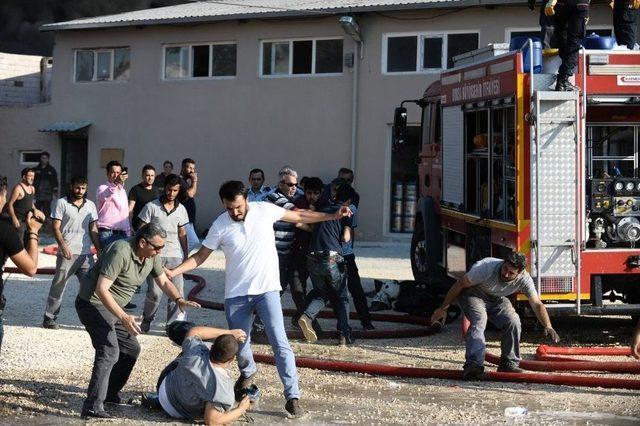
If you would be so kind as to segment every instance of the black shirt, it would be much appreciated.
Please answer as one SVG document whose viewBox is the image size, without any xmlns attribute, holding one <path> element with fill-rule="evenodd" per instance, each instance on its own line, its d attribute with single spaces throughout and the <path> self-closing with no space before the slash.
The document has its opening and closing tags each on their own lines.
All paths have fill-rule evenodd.
<svg viewBox="0 0 640 426">
<path fill-rule="evenodd" d="M 333 220 L 315 223 L 309 246 L 309 252 L 333 251 L 342 254 L 342 248 L 341 244 L 343 231 L 345 226 L 351 226 L 351 218 L 347 217 L 338 220 Z M 326 203 L 318 207 L 317 211 L 332 214 L 336 212 L 341 206 L 331 203 Z"/>
<path fill-rule="evenodd" d="M 2 274 L 7 258 L 17 254 L 24 249 L 20 236 L 10 221 L 5 219 L 0 219 L 0 310 L 2 310 L 4 305 L 4 297 L 2 296 L 3 288 Z"/>
<path fill-rule="evenodd" d="M 187 212 L 190 223 L 194 223 L 196 215 L 196 205 L 194 199 L 188 195 L 187 190 L 190 186 L 190 179 L 185 179 L 181 176 L 181 188 L 178 197 L 179 202 L 184 205 Z"/>
<path fill-rule="evenodd" d="M 129 201 L 135 201 L 135 203 L 132 214 L 132 225 L 134 230 L 138 228 L 140 221 L 138 215 L 142 210 L 147 203 L 154 200 L 158 199 L 158 189 L 154 187 L 150 189 L 145 189 L 142 184 L 138 184 L 130 189 L 128 197 Z"/>
</svg>

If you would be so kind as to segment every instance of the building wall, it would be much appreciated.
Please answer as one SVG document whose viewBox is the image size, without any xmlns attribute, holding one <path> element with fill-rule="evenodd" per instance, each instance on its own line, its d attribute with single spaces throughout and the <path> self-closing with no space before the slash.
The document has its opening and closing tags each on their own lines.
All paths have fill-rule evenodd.
<svg viewBox="0 0 640 426">
<path fill-rule="evenodd" d="M 26 106 L 36 104 L 47 100 L 51 66 L 46 62 L 47 58 L 39 56 L 0 53 L 0 106 Z M 43 69 L 40 68 L 43 61 L 47 66 Z"/>
<path fill-rule="evenodd" d="M 353 69 L 345 68 L 341 76 L 259 78 L 260 39 L 345 36 L 344 52 L 352 52 L 355 46 L 338 24 L 338 17 L 323 18 L 216 23 L 210 24 L 59 32 L 56 37 L 53 97 L 50 121 L 87 120 L 93 123 L 89 131 L 89 179 L 92 192 L 104 179 L 104 171 L 99 168 L 100 150 L 104 148 L 122 148 L 134 182 L 143 164 L 150 163 L 158 167 L 168 158 L 178 167 L 182 157 L 193 157 L 197 162 L 200 180 L 198 198 L 198 228 L 207 227 L 222 208 L 217 196 L 218 186 L 226 179 L 246 180 L 249 168 L 260 167 L 265 170 L 268 184 L 275 183 L 277 169 L 289 163 L 303 175 L 321 177 L 324 181 L 333 178 L 338 168 L 351 164 L 351 142 Z M 359 62 L 358 133 L 355 161 L 356 179 L 355 185 L 361 196 L 359 239 L 380 240 L 386 237 L 389 190 L 390 128 L 394 108 L 402 99 L 418 99 L 436 74 L 388 75 L 381 73 L 382 38 L 388 32 L 459 30 L 480 30 L 480 45 L 505 41 L 505 27 L 537 28 L 538 14 L 523 7 L 495 7 L 458 10 L 448 14 L 438 11 L 369 14 L 358 17 L 365 42 L 363 59 Z M 219 80 L 162 81 L 163 43 L 237 41 L 237 74 L 235 78 Z M 131 69 L 129 82 L 73 83 L 73 48 L 131 46 Z M 610 12 L 603 7 L 594 7 L 591 25 L 610 25 Z M 35 127 L 21 127 L 32 135 L 44 117 L 29 119 Z M 409 122 L 419 123 L 419 111 L 409 106 Z"/>
</svg>

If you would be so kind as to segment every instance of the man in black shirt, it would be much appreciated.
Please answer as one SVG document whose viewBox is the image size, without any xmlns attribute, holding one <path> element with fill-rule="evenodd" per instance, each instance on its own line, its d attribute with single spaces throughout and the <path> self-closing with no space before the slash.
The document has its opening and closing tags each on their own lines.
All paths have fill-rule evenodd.
<svg viewBox="0 0 640 426">
<path fill-rule="evenodd" d="M 138 214 L 139 214 L 147 203 L 157 199 L 159 195 L 157 188 L 154 186 L 155 176 L 155 169 L 152 165 L 146 164 L 142 170 L 142 181 L 130 189 L 128 196 L 130 221 L 134 231 L 138 229 L 141 224 Z"/>
<path fill-rule="evenodd" d="M 21 237 L 7 218 L 0 218 L 0 350 L 2 345 L 3 334 L 2 315 L 6 304 L 6 300 L 3 294 L 4 285 L 2 277 L 4 266 L 9 257 L 20 271 L 29 276 L 34 276 L 37 270 L 38 252 L 38 233 L 44 221 L 44 217 L 40 211 L 36 217 L 32 212 L 28 212 L 26 219 L 26 251 L 23 245 Z M 7 188 L 3 185 L 0 189 L 0 211 L 6 202 Z"/>
<path fill-rule="evenodd" d="M 342 242 L 350 237 L 351 218 L 347 217 L 340 220 L 333 220 L 316 224 L 313 230 L 307 260 L 308 268 L 316 296 L 312 299 L 299 319 L 298 323 L 306 339 L 312 343 L 318 339 L 311 323 L 324 307 L 326 303 L 330 301 L 337 318 L 340 335 L 339 345 L 353 344 L 349 322 L 349 302 L 345 277 L 345 264 L 342 254 Z M 353 197 L 353 189 L 347 184 L 337 186 L 335 197 L 327 203 L 318 207 L 318 212 L 334 213 L 343 206 L 349 206 Z"/>
<path fill-rule="evenodd" d="M 195 161 L 189 157 L 182 160 L 180 178 L 181 176 L 181 188 L 178 199 L 181 204 L 186 208 L 189 219 L 189 223 L 186 226 L 188 245 L 189 252 L 199 244 L 199 240 L 195 231 L 196 205 L 194 198 L 197 192 L 197 186 L 198 178 L 195 166 Z"/>
<path fill-rule="evenodd" d="M 36 191 L 35 194 L 35 206 L 45 214 L 45 217 L 50 217 L 51 205 L 53 198 L 58 197 L 58 179 L 56 170 L 50 165 L 49 160 L 50 156 L 48 152 L 45 151 L 40 154 L 40 163 L 35 168 L 34 186 Z"/>
</svg>

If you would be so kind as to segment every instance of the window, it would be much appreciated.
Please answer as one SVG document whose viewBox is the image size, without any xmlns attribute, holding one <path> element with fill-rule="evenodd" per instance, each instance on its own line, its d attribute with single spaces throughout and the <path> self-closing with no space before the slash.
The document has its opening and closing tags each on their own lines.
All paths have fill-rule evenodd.
<svg viewBox="0 0 640 426">
<path fill-rule="evenodd" d="M 453 57 L 477 49 L 479 44 L 479 35 L 476 31 L 467 33 L 452 33 L 448 34 L 434 33 L 425 33 L 406 35 L 385 35 L 383 59 L 383 72 L 387 73 L 408 72 L 436 72 L 453 67 Z"/>
<path fill-rule="evenodd" d="M 164 79 L 171 79 L 202 78 L 223 77 L 232 77 L 236 75 L 236 71 L 237 47 L 235 43 L 206 43 L 206 44 L 172 46 L 165 46 L 164 51 Z"/>
<path fill-rule="evenodd" d="M 20 151 L 20 165 L 29 166 L 33 166 L 37 165 L 40 161 L 42 151 Z"/>
<path fill-rule="evenodd" d="M 75 50 L 75 82 L 110 81 L 126 81 L 129 79 L 130 67 L 130 48 L 116 48 L 112 49 Z"/>
<path fill-rule="evenodd" d="M 343 72 L 343 39 L 308 39 L 306 40 L 266 41 L 262 42 L 261 59 L 262 57 L 261 72 L 262 76 L 273 76 L 327 74 L 338 74 Z"/>
<path fill-rule="evenodd" d="M 628 125 L 601 126 L 597 125 L 590 125 L 587 130 L 590 161 L 591 165 L 590 176 L 597 179 L 622 177 L 629 178 L 637 177 L 636 171 L 636 156 L 638 141 L 638 130 L 640 126 Z"/>
</svg>

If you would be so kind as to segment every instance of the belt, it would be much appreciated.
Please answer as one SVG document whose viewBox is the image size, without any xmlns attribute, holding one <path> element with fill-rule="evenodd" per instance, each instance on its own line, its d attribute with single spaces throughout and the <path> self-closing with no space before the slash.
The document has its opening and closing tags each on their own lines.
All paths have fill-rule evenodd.
<svg viewBox="0 0 640 426">
<path fill-rule="evenodd" d="M 118 230 L 102 227 L 98 227 L 98 231 L 101 232 L 111 232 L 114 234 L 119 234 L 126 235 L 126 231 L 122 230 Z"/>
</svg>

